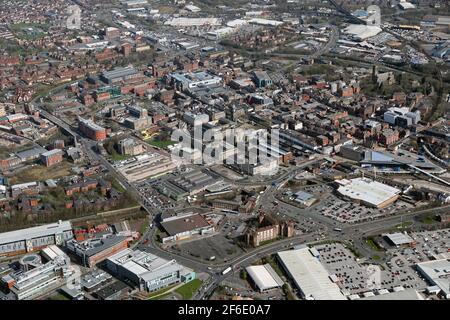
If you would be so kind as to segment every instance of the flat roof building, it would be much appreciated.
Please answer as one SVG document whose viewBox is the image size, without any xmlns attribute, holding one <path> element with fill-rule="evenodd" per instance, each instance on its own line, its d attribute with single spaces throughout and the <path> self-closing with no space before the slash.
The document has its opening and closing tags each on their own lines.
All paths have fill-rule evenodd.
<svg viewBox="0 0 450 320">
<path fill-rule="evenodd" d="M 108 258 L 106 261 L 107 268 L 112 272 L 122 278 L 129 280 L 142 290 L 153 292 L 176 283 L 186 283 L 194 279 L 196 275 L 194 271 L 179 264 L 174 260 L 166 260 L 155 255 L 137 250 L 126 249 Z"/>
<path fill-rule="evenodd" d="M 209 224 L 203 216 L 199 214 L 191 214 L 175 217 L 171 217 L 160 223 L 161 225 L 167 233 L 168 237 L 163 238 L 163 242 L 180 240 L 187 239 L 191 237 L 196 234 L 203 235 L 214 231 L 214 226 Z"/>
<path fill-rule="evenodd" d="M 405 245 L 408 245 L 414 243 L 414 239 L 405 233 L 401 233 L 399 232 L 397 233 L 387 234 L 383 234 L 383 237 L 385 237 L 393 244 L 398 247 Z"/>
<path fill-rule="evenodd" d="M 176 85 L 180 90 L 187 91 L 194 91 L 198 89 L 203 89 L 209 87 L 213 87 L 221 85 L 222 81 L 222 78 L 205 71 L 196 71 L 198 72 L 182 73 L 169 73 L 170 78 Z"/>
<path fill-rule="evenodd" d="M 176 164 L 172 161 L 170 157 L 164 155 L 156 152 L 152 153 L 147 153 L 135 156 L 133 158 L 117 164 L 115 166 L 126 179 L 130 181 L 139 181 L 147 179 L 150 177 L 156 177 L 162 175 L 172 171 L 176 168 Z"/>
<path fill-rule="evenodd" d="M 91 267 L 104 260 L 108 257 L 122 250 L 127 248 L 130 240 L 127 236 L 121 236 L 112 235 L 101 238 L 89 239 L 83 242 L 79 242 L 75 240 L 71 240 L 66 243 L 66 248 L 80 259 L 82 264 L 87 267 Z"/>
<path fill-rule="evenodd" d="M 271 289 L 276 288 L 282 287 L 283 283 L 282 279 L 278 275 L 271 266 L 270 264 L 261 265 L 251 266 L 247 267 L 246 270 L 253 282 L 260 291 L 266 291 Z"/>
<path fill-rule="evenodd" d="M 330 279 L 330 275 L 328 272 L 318 259 L 313 254 L 310 248 L 305 247 L 300 249 L 284 251 L 276 253 L 282 266 L 292 280 L 300 291 L 302 298 L 309 300 L 346 300 L 339 287 Z"/>
<path fill-rule="evenodd" d="M 108 84 L 112 84 L 117 83 L 122 81 L 126 81 L 140 76 L 140 74 L 135 68 L 131 67 L 126 67 L 122 68 L 116 68 L 112 70 L 103 72 L 104 73 L 100 76 L 101 80 Z"/>
<path fill-rule="evenodd" d="M 395 188 L 385 184 L 366 178 L 356 178 L 351 180 L 345 179 L 339 180 L 335 180 L 339 186 L 337 190 L 342 196 L 347 197 L 353 200 L 359 201 L 364 204 L 371 207 L 382 208 L 389 206 L 398 199 L 401 190 Z"/>
<path fill-rule="evenodd" d="M 419 263 L 417 264 L 417 268 L 422 275 L 431 283 L 431 285 L 439 287 L 440 291 L 439 293 L 446 299 L 450 299 L 450 259 L 442 259 L 440 260 L 436 260 Z"/>
<path fill-rule="evenodd" d="M 39 250 L 53 244 L 62 245 L 67 241 L 73 238 L 71 221 L 59 221 L 59 222 L 30 228 L 7 232 L 0 234 L 0 256 L 11 256 Z"/>
<path fill-rule="evenodd" d="M 312 205 L 316 200 L 316 198 L 311 194 L 303 191 L 299 191 L 294 194 L 295 198 L 294 200 L 299 203 L 303 205 L 308 207 Z"/>
<path fill-rule="evenodd" d="M 221 24 L 221 20 L 217 18 L 197 18 L 179 17 L 175 17 L 165 21 L 164 24 L 167 25 L 177 27 L 185 27 L 206 26 L 204 25 L 213 26 L 217 26 Z"/>
<path fill-rule="evenodd" d="M 33 266 L 33 268 L 20 270 L 20 271 L 3 277 L 2 282 L 7 284 L 11 291 L 18 300 L 28 300 L 35 299 L 61 286 L 67 278 L 75 272 L 74 268 L 71 266 L 69 257 L 56 246 L 53 245 L 43 250 L 43 256 L 49 261 L 45 263 L 38 262 L 33 255 L 29 256 L 32 260 L 36 260 L 36 262 Z"/>
</svg>

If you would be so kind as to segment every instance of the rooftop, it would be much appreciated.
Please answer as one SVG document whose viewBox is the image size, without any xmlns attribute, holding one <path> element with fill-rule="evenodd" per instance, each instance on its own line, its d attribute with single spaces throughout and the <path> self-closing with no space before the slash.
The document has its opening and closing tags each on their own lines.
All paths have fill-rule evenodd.
<svg viewBox="0 0 450 320">
<path fill-rule="evenodd" d="M 389 240 L 397 246 L 398 246 L 411 243 L 415 241 L 408 235 L 403 233 L 393 233 L 391 234 L 384 234 L 383 236 L 387 237 Z"/>
<path fill-rule="evenodd" d="M 246 270 L 260 290 L 266 290 L 277 287 L 281 287 L 283 285 L 283 281 L 281 279 L 278 275 L 268 263 L 264 265 L 260 265 L 252 266 L 247 267 Z"/>
<path fill-rule="evenodd" d="M 59 221 L 59 222 L 30 228 L 13 231 L 2 233 L 0 235 L 0 245 L 6 244 L 19 241 L 22 241 L 26 239 L 32 239 L 60 233 L 73 229 L 70 221 Z"/>
<path fill-rule="evenodd" d="M 400 192 L 400 190 L 390 186 L 370 179 L 364 178 L 357 178 L 350 180 L 344 179 L 335 181 L 339 184 L 338 192 L 343 195 L 353 199 L 360 200 L 373 205 L 378 206 L 398 195 Z"/>
<path fill-rule="evenodd" d="M 323 300 L 346 300 L 345 296 L 342 293 L 337 285 L 331 281 L 329 273 L 316 257 L 315 258 L 308 247 L 299 249 L 278 252 L 277 255 L 297 286 L 303 293 L 306 299 Z"/>
<path fill-rule="evenodd" d="M 178 219 L 168 221 L 160 223 L 162 226 L 170 236 L 197 229 L 204 228 L 209 226 L 208 222 L 204 218 L 204 217 L 199 214 L 194 214 L 196 215 L 191 215 L 187 217 L 183 217 L 183 216 Z"/>
</svg>

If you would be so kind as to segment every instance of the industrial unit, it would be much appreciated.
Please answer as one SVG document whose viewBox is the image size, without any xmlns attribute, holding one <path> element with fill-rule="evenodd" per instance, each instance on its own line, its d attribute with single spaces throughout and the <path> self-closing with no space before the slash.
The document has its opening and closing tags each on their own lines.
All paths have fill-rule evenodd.
<svg viewBox="0 0 450 320">
<path fill-rule="evenodd" d="M 310 300 L 346 300 L 337 284 L 332 281 L 328 272 L 318 259 L 318 256 L 314 256 L 310 248 L 305 247 L 298 249 L 279 252 L 277 254 L 279 260 L 282 266 L 300 291 L 303 298 Z"/>
</svg>

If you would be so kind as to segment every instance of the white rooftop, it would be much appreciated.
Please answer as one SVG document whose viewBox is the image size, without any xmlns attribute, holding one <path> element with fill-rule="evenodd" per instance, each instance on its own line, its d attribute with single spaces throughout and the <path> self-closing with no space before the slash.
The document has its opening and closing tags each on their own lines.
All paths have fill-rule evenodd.
<svg viewBox="0 0 450 320">
<path fill-rule="evenodd" d="M 71 230 L 72 226 L 70 221 L 62 221 L 50 224 L 24 229 L 2 233 L 0 235 L 0 245 L 6 244 L 14 242 L 37 238 L 49 235 L 52 235 L 61 233 L 64 231 Z"/>
<path fill-rule="evenodd" d="M 450 299 L 450 260 L 446 259 L 439 260 L 435 260 L 419 263 L 417 265 L 418 270 L 430 281 L 432 285 L 435 285 L 439 287 L 443 294 L 447 299 Z"/>
<path fill-rule="evenodd" d="M 377 26 L 373 26 L 354 24 L 352 24 L 348 26 L 348 27 L 344 29 L 344 32 L 350 34 L 356 38 L 363 40 L 371 37 L 375 36 L 381 32 L 383 32 L 381 28 Z"/>
<path fill-rule="evenodd" d="M 337 191 L 341 194 L 348 197 L 353 199 L 360 200 L 373 205 L 378 206 L 395 196 L 399 194 L 402 191 L 390 186 L 370 179 L 364 178 L 356 178 L 351 180 L 345 179 L 335 181 L 340 185 Z"/>
<path fill-rule="evenodd" d="M 318 259 L 313 256 L 309 248 L 305 247 L 300 249 L 278 252 L 277 254 L 285 268 L 297 286 L 303 293 L 306 299 L 323 300 L 346 300 L 346 297 L 342 293 L 337 285 L 331 281 L 330 276 L 328 272 Z"/>
<path fill-rule="evenodd" d="M 270 265 L 266 264 L 267 265 L 262 265 L 250 266 L 246 268 L 246 270 L 258 288 L 262 291 L 267 290 L 272 288 L 281 287 L 283 284 L 283 282 Z"/>
<path fill-rule="evenodd" d="M 424 298 L 414 289 L 408 289 L 402 291 L 382 293 L 377 295 L 368 296 L 361 299 L 362 300 L 424 300 Z"/>
<path fill-rule="evenodd" d="M 176 26 L 182 27 L 183 26 L 194 26 L 211 25 L 211 26 L 215 25 L 219 25 L 221 24 L 221 20 L 217 18 L 192 18 L 182 17 L 178 17 L 176 18 L 172 18 L 164 22 L 165 25 Z"/>
<path fill-rule="evenodd" d="M 408 235 L 403 233 L 398 232 L 398 233 L 386 234 L 382 235 L 390 239 L 389 240 L 397 246 L 398 246 L 411 243 L 415 241 Z"/>
</svg>

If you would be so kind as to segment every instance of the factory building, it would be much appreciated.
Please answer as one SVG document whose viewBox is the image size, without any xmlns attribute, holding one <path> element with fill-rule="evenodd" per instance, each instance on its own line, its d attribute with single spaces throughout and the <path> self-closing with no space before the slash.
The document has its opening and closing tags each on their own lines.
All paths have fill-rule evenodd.
<svg viewBox="0 0 450 320">
<path fill-rule="evenodd" d="M 101 141 L 106 139 L 106 129 L 96 124 L 91 120 L 80 118 L 79 119 L 79 129 L 84 135 L 90 139 L 97 141 Z"/>
<path fill-rule="evenodd" d="M 166 260 L 155 255 L 137 250 L 126 249 L 106 259 L 106 265 L 109 270 L 120 278 L 128 280 L 138 286 L 140 290 L 144 290 L 150 292 L 156 291 L 176 283 L 186 283 L 195 279 L 196 275 L 194 271 L 179 264 L 174 260 Z"/>
<path fill-rule="evenodd" d="M 40 226 L 3 233 L 0 234 L 0 256 L 12 256 L 26 253 L 36 251 L 51 245 L 62 245 L 67 241 L 73 238 L 72 227 L 71 223 L 68 221 L 58 221 L 60 222 Z"/>
</svg>

